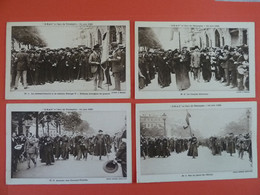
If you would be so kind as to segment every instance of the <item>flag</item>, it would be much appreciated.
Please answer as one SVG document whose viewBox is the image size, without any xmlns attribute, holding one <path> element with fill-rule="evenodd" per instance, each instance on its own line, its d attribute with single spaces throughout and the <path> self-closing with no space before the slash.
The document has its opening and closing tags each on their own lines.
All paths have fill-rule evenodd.
<svg viewBox="0 0 260 195">
<path fill-rule="evenodd" d="M 101 64 L 102 64 L 107 61 L 108 57 L 109 59 L 108 43 L 107 39 L 108 35 L 107 37 L 107 32 L 103 35 L 102 44 L 102 49 Z"/>
<path fill-rule="evenodd" d="M 187 124 L 187 126 L 183 126 L 184 129 L 186 129 L 190 126 L 190 122 L 189 119 L 191 116 L 189 112 L 187 111 L 186 117 L 185 120 Z"/>
</svg>

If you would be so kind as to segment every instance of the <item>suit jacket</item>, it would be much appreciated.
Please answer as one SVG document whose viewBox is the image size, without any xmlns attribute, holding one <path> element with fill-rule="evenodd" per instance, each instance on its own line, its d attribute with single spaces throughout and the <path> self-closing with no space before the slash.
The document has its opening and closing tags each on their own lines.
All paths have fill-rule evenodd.
<svg viewBox="0 0 260 195">
<path fill-rule="evenodd" d="M 195 68 L 199 68 L 200 66 L 200 56 L 201 56 L 200 52 L 195 52 L 191 54 L 191 67 Z"/>
<path fill-rule="evenodd" d="M 29 63 L 29 58 L 28 54 L 24 52 L 21 52 L 16 55 L 17 60 L 16 58 L 17 66 L 17 71 L 22 71 L 27 70 L 28 67 L 27 67 Z"/>
<path fill-rule="evenodd" d="M 121 59 L 122 58 L 122 54 L 120 50 L 117 50 L 113 52 L 112 57 L 112 71 L 113 73 L 117 72 L 121 72 L 121 71 L 123 67 Z"/>
</svg>

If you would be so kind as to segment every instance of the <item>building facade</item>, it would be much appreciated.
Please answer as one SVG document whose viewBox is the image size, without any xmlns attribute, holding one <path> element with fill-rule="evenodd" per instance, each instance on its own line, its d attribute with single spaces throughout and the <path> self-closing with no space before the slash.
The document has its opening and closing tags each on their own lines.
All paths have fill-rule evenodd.
<svg viewBox="0 0 260 195">
<path fill-rule="evenodd" d="M 140 122 L 142 127 L 147 128 L 163 128 L 164 126 L 164 121 L 162 117 L 160 116 L 158 116 L 150 114 L 145 114 L 147 115 L 142 115 L 140 118 Z"/>
<path fill-rule="evenodd" d="M 248 30 L 243 28 L 173 28 L 172 27 L 171 32 L 169 39 L 169 48 L 166 49 L 180 49 L 185 46 L 189 48 L 196 46 L 199 46 L 200 48 L 213 47 L 223 47 L 226 45 L 233 47 L 244 45 L 248 45 Z"/>
<path fill-rule="evenodd" d="M 111 42 L 116 42 L 121 44 L 125 44 L 126 42 L 126 27 L 124 26 L 92 26 L 90 27 L 80 27 L 78 32 L 78 36 L 73 40 L 74 44 L 75 47 L 82 46 L 86 46 L 90 48 L 94 48 L 94 45 L 98 44 L 102 46 L 105 40 L 107 42 L 104 44 L 109 46 L 110 47 Z"/>
</svg>

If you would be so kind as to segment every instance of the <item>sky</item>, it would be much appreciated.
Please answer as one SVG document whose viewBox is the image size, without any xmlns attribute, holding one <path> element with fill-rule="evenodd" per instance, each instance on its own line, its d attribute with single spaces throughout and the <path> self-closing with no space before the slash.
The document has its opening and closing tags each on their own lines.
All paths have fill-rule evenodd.
<svg viewBox="0 0 260 195">
<path fill-rule="evenodd" d="M 175 49 L 179 49 L 179 36 L 181 36 L 181 39 L 183 39 L 183 37 L 188 36 L 187 32 L 188 28 L 182 28 L 181 31 L 180 35 L 176 30 L 173 34 L 172 31 L 173 28 L 167 27 L 154 27 L 152 29 L 159 40 L 161 44 L 163 49 L 167 50 L 170 49 L 174 50 Z M 184 45 L 183 45 L 181 46 L 186 46 Z"/>
<path fill-rule="evenodd" d="M 37 30 L 38 29 L 41 36 L 45 41 L 47 43 L 47 47 L 55 49 L 56 48 L 62 48 L 71 46 L 72 42 L 73 44 L 73 39 L 79 36 L 79 29 L 78 27 L 66 26 L 37 26 Z"/>
<path fill-rule="evenodd" d="M 242 118 L 240 117 L 246 116 L 246 113 L 247 109 L 243 109 L 239 108 L 235 109 L 225 109 L 221 108 L 223 109 L 213 109 L 209 110 L 209 109 L 205 110 L 201 109 L 194 109 L 188 110 L 191 116 L 190 120 L 189 118 L 191 128 L 195 130 L 200 132 L 202 136 L 206 138 L 212 136 L 216 135 L 216 136 L 223 131 L 225 126 L 231 122 L 233 121 L 237 122 Z M 169 126 L 176 124 L 180 125 L 181 126 L 185 126 L 187 125 L 185 120 L 187 112 L 187 110 L 180 110 L 176 111 L 153 111 L 148 113 L 156 114 L 158 116 L 162 115 L 164 112 L 167 116 L 166 123 L 168 127 Z"/>
<path fill-rule="evenodd" d="M 81 119 L 86 121 L 89 123 L 90 127 L 92 127 L 97 134 L 98 132 L 99 128 L 100 129 L 104 131 L 104 133 L 113 134 L 121 130 L 125 125 L 125 120 L 126 112 L 120 111 L 92 111 L 90 112 L 81 112 Z"/>
</svg>

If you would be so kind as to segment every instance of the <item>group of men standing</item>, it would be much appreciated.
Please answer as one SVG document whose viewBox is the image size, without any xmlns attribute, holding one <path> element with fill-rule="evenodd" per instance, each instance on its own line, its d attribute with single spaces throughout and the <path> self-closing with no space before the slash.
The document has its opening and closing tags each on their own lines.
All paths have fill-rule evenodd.
<svg viewBox="0 0 260 195">
<path fill-rule="evenodd" d="M 38 49 L 32 48 L 26 51 L 24 47 L 19 51 L 12 50 L 11 61 L 11 88 L 17 91 L 20 81 L 22 82 L 24 89 L 28 89 L 28 85 L 44 85 L 45 83 L 64 82 L 72 82 L 75 80 L 84 80 L 89 81 L 94 80 L 94 89 L 89 89 L 90 91 L 97 90 L 97 87 L 102 88 L 102 83 L 106 77 L 106 85 L 112 85 L 111 78 L 111 73 L 114 78 L 115 84 L 114 90 L 121 91 L 120 83 L 125 81 L 125 47 L 121 44 L 114 42 L 111 45 L 111 49 L 110 54 L 106 60 L 101 63 L 102 52 L 99 44 L 95 45 L 93 49 L 86 47 L 52 49 L 48 48 L 44 49 L 40 48 Z"/>
<path fill-rule="evenodd" d="M 115 146 L 114 149 L 116 154 L 115 157 L 118 162 L 121 163 L 122 171 L 124 178 L 126 175 L 126 152 L 126 143 L 125 138 L 127 137 L 119 136 L 122 134 L 117 134 L 113 137 L 107 134 L 103 134 L 103 130 L 99 130 L 97 136 L 87 137 L 80 135 L 71 136 L 63 135 L 62 136 L 58 135 L 55 137 L 51 137 L 46 134 L 39 138 L 37 138 L 29 132 L 27 136 L 23 135 L 18 135 L 14 132 L 12 136 L 12 160 L 11 158 L 12 166 L 12 177 L 17 170 L 17 166 L 19 162 L 27 161 L 27 168 L 30 169 L 31 167 L 31 160 L 36 168 L 37 164 L 37 159 L 39 156 L 41 164 L 45 162 L 46 166 L 52 165 L 58 160 L 68 160 L 71 154 L 75 160 L 80 160 L 82 159 L 87 160 L 88 154 L 96 156 L 101 160 L 102 156 L 106 156 L 112 152 L 112 147 Z"/>
<path fill-rule="evenodd" d="M 193 77 L 194 80 L 198 82 L 211 82 L 212 77 L 216 80 L 223 83 L 227 86 L 241 90 L 249 90 L 249 62 L 248 45 L 241 45 L 243 46 L 235 47 L 225 46 L 221 48 L 207 48 L 201 49 L 197 46 L 193 47 L 189 51 L 187 47 L 183 47 L 181 51 L 177 49 L 164 51 L 163 49 L 149 51 L 143 51 L 139 52 L 139 88 L 142 89 L 150 84 L 157 73 L 158 83 L 161 88 L 170 86 L 171 82 L 171 74 L 175 74 L 177 88 L 180 90 L 186 90 L 191 86 L 190 77 Z"/>
</svg>

